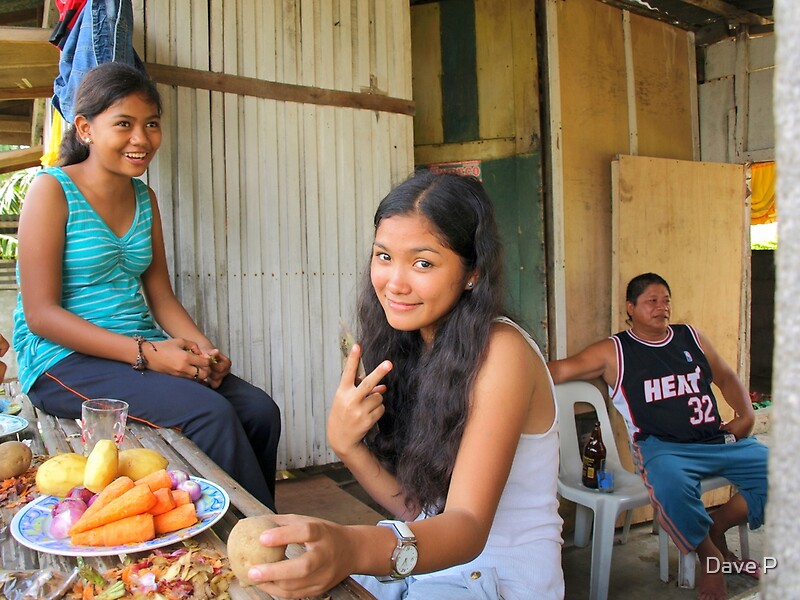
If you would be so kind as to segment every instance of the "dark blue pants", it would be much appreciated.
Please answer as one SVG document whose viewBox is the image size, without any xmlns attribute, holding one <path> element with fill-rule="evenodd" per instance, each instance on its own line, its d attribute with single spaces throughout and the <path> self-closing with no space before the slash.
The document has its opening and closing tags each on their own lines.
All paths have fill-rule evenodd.
<svg viewBox="0 0 800 600">
<path fill-rule="evenodd" d="M 35 406 L 54 416 L 80 419 L 82 400 L 93 398 L 117 398 L 129 403 L 129 418 L 152 426 L 178 429 L 262 503 L 275 511 L 274 499 L 277 451 L 281 428 L 279 408 L 267 393 L 233 375 L 228 375 L 216 391 L 193 380 L 147 370 L 141 374 L 126 363 L 74 353 L 61 361 L 38 378 L 28 394 Z"/>
</svg>

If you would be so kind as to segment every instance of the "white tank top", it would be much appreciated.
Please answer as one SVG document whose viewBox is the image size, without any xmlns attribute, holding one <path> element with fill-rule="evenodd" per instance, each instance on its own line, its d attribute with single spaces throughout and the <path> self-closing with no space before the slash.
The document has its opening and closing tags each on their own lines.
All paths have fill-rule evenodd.
<svg viewBox="0 0 800 600">
<path fill-rule="evenodd" d="M 561 569 L 562 519 L 558 513 L 557 482 L 559 465 L 558 413 L 547 432 L 540 434 L 521 434 L 510 473 L 499 503 L 486 545 L 480 555 L 471 562 L 419 577 L 433 577 L 489 568 L 496 569 L 500 580 L 502 599 L 507 600 L 562 599 L 564 595 L 563 573 Z M 544 364 L 544 359 L 537 345 L 521 327 L 509 319 L 502 317 L 496 320 L 511 325 L 523 335 Z M 552 394 L 555 399 L 553 384 L 548 374 Z"/>
</svg>

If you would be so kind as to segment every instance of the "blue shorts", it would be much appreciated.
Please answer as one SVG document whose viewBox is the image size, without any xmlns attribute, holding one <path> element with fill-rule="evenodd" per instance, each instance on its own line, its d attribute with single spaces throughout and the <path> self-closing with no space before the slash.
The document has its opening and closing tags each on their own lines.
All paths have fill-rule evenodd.
<svg viewBox="0 0 800 600">
<path fill-rule="evenodd" d="M 695 549 L 708 534 L 712 520 L 704 506 L 701 496 L 700 481 L 708 476 L 723 476 L 735 485 L 748 506 L 748 520 L 751 530 L 762 526 L 768 490 L 767 475 L 768 449 L 753 437 L 741 439 L 732 444 L 714 444 L 666 442 L 651 436 L 634 444 L 634 458 L 640 466 L 643 479 L 650 493 L 651 500 L 658 513 L 659 521 L 682 552 L 687 553 Z"/>
</svg>

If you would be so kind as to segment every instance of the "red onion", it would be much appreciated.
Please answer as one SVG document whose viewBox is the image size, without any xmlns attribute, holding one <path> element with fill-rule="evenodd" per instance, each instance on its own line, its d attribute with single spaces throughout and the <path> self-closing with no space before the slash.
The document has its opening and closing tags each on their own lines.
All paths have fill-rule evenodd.
<svg viewBox="0 0 800 600">
<path fill-rule="evenodd" d="M 49 534 L 54 539 L 62 539 L 69 537 L 69 531 L 86 510 L 86 505 L 82 500 L 75 498 L 66 498 L 57 503 L 53 508 L 53 515 L 49 527 Z"/>
<path fill-rule="evenodd" d="M 55 504 L 52 509 L 52 515 L 55 516 L 65 511 L 70 510 L 74 511 L 76 510 L 85 511 L 87 507 L 86 503 L 82 499 L 71 497 L 73 498 L 66 497 Z"/>
<path fill-rule="evenodd" d="M 172 489 L 177 489 L 180 484 L 190 479 L 187 472 L 180 470 L 170 470 L 166 472 L 169 476 L 172 484 Z"/>
<path fill-rule="evenodd" d="M 99 493 L 94 493 L 90 498 L 87 503 L 87 508 L 93 504 L 97 499 L 99 495 Z"/>
<path fill-rule="evenodd" d="M 202 491 L 200 485 L 196 482 L 191 480 L 187 480 L 179 484 L 177 489 L 185 491 L 188 493 L 192 502 L 196 502 L 200 498 Z"/>
<path fill-rule="evenodd" d="M 94 493 L 83 486 L 75 486 L 67 494 L 66 498 L 75 498 L 79 499 L 88 505 L 89 502 Z"/>
</svg>

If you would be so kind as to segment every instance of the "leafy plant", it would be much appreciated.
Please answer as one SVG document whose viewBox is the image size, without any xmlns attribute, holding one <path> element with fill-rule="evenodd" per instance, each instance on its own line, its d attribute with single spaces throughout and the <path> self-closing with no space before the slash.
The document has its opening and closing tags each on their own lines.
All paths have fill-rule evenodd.
<svg viewBox="0 0 800 600">
<path fill-rule="evenodd" d="M 24 198 L 38 168 L 31 168 L 11 173 L 2 178 L 0 185 L 0 228 L 4 220 L 3 215 L 10 215 L 15 216 L 20 214 Z M 0 233 L 0 259 L 17 259 L 17 236 L 6 233 Z"/>
<path fill-rule="evenodd" d="M 755 242 L 751 244 L 751 250 L 777 250 L 777 240 L 773 240 L 771 241 L 763 241 Z"/>
<path fill-rule="evenodd" d="M 5 234 L 0 234 L 0 259 L 7 260 L 17 260 L 17 255 L 18 242 L 16 237 Z"/>
<path fill-rule="evenodd" d="M 28 188 L 39 168 L 31 168 L 11 173 L 7 176 L 0 187 L 0 214 L 4 214 L 19 215 L 21 210 L 23 200 Z"/>
</svg>

